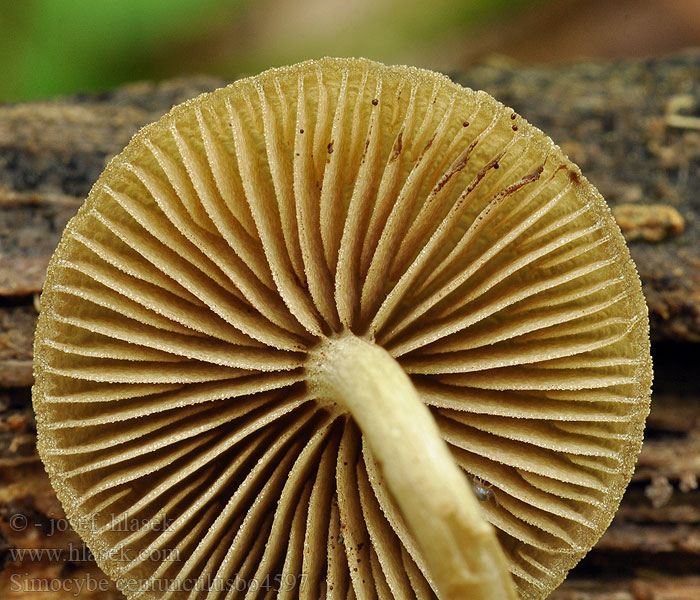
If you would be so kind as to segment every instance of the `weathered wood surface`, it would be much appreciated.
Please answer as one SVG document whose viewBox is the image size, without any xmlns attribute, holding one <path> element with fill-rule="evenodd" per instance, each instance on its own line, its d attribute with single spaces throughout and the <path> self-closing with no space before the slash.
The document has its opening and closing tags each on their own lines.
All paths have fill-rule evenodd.
<svg viewBox="0 0 700 600">
<path fill-rule="evenodd" d="M 656 375 L 654 399 L 644 448 L 632 483 L 614 523 L 595 548 L 551 599 L 558 600 L 697 600 L 700 596 L 700 391 L 700 171 L 700 55 L 700 51 L 670 58 L 605 65 L 587 64 L 559 67 L 522 67 L 491 62 L 454 77 L 461 83 L 488 91 L 552 136 L 607 198 L 631 243 L 650 308 Z M 139 127 L 158 118 L 174 104 L 224 84 L 218 79 L 204 77 L 131 85 L 112 92 L 0 107 L 0 568 L 0 597 L 26 600 L 44 598 L 122 598 L 113 585 L 105 580 L 63 518 L 63 514 L 35 452 L 35 429 L 30 400 L 32 339 L 37 313 L 35 305 L 48 260 L 68 219 L 73 215 L 108 160 L 124 146 Z M 56 550 L 58 554 L 31 554 L 26 550 Z M 62 582 L 58 589 L 46 589 L 54 581 Z"/>
</svg>

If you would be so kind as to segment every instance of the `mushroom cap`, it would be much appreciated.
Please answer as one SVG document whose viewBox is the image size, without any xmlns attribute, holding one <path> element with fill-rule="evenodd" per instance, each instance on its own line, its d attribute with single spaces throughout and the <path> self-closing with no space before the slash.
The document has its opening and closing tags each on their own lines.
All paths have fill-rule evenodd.
<svg viewBox="0 0 700 600">
<path fill-rule="evenodd" d="M 622 237 L 603 198 L 549 138 L 486 93 L 463 88 L 441 75 L 409 67 L 387 67 L 364 59 L 324 59 L 266 72 L 179 105 L 157 122 L 142 129 L 104 171 L 66 231 L 49 267 L 36 339 L 34 400 L 40 454 L 69 519 L 102 566 L 129 598 L 188 597 L 193 586 L 221 597 L 232 590 L 247 597 L 367 597 L 428 598 L 436 596 L 434 582 L 356 423 L 333 398 L 318 397 L 306 382 L 306 357 L 329 338 L 348 331 L 380 345 L 402 366 L 431 412 L 455 460 L 471 480 L 486 519 L 495 526 L 521 597 L 544 599 L 598 539 L 611 520 L 632 473 L 649 407 L 651 376 L 647 313 L 638 276 Z"/>
</svg>

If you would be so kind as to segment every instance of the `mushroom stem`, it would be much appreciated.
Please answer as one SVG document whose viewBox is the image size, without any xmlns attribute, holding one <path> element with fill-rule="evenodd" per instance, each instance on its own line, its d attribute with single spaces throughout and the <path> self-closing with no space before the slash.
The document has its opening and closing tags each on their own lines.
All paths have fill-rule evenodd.
<svg viewBox="0 0 700 600">
<path fill-rule="evenodd" d="M 491 525 L 485 521 L 468 480 L 454 461 L 429 410 L 420 399 L 411 381 L 398 363 L 381 347 L 350 333 L 327 340 L 312 353 L 307 364 L 308 381 L 319 397 L 339 404 L 351 414 L 361 429 L 384 478 L 423 554 L 442 600 L 508 600 L 517 598 L 504 555 Z"/>
</svg>

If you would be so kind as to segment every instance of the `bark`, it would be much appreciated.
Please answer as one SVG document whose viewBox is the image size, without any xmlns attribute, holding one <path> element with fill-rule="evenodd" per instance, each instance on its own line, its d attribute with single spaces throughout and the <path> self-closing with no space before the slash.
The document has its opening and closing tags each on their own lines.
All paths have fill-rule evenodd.
<svg viewBox="0 0 700 600">
<path fill-rule="evenodd" d="M 652 410 L 637 471 L 611 528 L 552 598 L 556 600 L 677 600 L 700 597 L 700 490 L 700 383 L 697 372 L 700 356 L 700 173 L 700 50 L 666 58 L 601 64 L 584 63 L 557 67 L 525 67 L 493 60 L 452 77 L 468 87 L 485 89 L 549 134 L 580 167 L 609 202 L 629 242 L 641 276 L 650 311 L 656 377 Z M 24 599 L 47 597 L 40 585 L 56 578 L 63 582 L 60 590 L 52 590 L 52 598 L 121 598 L 112 584 L 107 582 L 66 522 L 35 451 L 35 428 L 30 399 L 32 344 L 37 302 L 47 264 L 65 226 L 108 161 L 142 125 L 157 119 L 174 104 L 226 83 L 206 76 L 159 83 L 138 83 L 98 95 L 84 95 L 27 104 L 0 105 L 0 568 L 0 596 Z M 39 558 L 16 553 L 28 549 L 56 549 L 59 555 Z"/>
</svg>

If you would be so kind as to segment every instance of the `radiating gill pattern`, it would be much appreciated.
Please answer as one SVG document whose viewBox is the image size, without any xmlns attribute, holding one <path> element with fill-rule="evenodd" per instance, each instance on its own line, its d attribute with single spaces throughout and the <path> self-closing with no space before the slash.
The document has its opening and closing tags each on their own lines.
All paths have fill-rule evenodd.
<svg viewBox="0 0 700 600">
<path fill-rule="evenodd" d="M 352 418 L 311 395 L 304 382 L 306 352 L 324 338 L 348 329 L 385 347 L 411 377 L 459 465 L 478 489 L 484 515 L 496 527 L 522 598 L 543 598 L 607 528 L 631 474 L 648 406 L 650 375 L 646 313 L 638 278 L 604 201 L 548 138 L 488 95 L 458 87 L 442 76 L 404 67 L 389 68 L 364 60 L 325 60 L 264 73 L 184 104 L 141 132 L 110 164 L 67 231 L 49 269 L 36 345 L 36 406 L 40 452 L 70 519 L 104 568 L 131 598 L 431 599 L 437 593 L 420 553 Z"/>
</svg>

